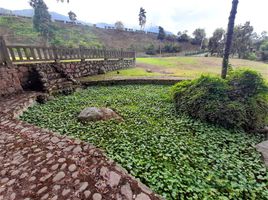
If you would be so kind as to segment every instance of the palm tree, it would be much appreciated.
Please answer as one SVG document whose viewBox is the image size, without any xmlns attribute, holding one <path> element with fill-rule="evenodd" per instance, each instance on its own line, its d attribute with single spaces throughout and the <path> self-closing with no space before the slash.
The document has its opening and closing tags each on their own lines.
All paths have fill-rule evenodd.
<svg viewBox="0 0 268 200">
<path fill-rule="evenodd" d="M 239 0 L 233 0 L 232 5 L 232 7 L 229 19 L 227 35 L 227 39 L 226 40 L 224 54 L 222 66 L 222 72 L 221 76 L 224 80 L 226 77 L 228 68 L 229 60 L 229 56 L 232 43 L 233 34 L 234 30 L 235 17 L 236 17 L 238 2 L 239 4 Z"/>
</svg>

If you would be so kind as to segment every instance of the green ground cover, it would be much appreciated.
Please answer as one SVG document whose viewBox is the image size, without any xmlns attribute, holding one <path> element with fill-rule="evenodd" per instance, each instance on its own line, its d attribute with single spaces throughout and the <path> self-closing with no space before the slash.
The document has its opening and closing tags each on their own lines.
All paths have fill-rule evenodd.
<svg viewBox="0 0 268 200">
<path fill-rule="evenodd" d="M 83 91 L 75 93 L 69 96 L 60 96 L 54 100 L 42 105 L 37 105 L 29 109 L 21 118 L 26 121 L 51 130 L 79 138 L 105 150 L 108 156 L 118 162 L 133 175 L 168 200 L 187 199 L 263 199 L 268 199 L 268 172 L 261 159 L 260 155 L 253 146 L 263 139 L 258 136 L 235 130 L 231 131 L 188 118 L 190 117 L 176 115 L 174 105 L 171 99 L 169 86 L 137 85 L 130 86 L 90 87 Z M 115 109 L 126 121 L 119 123 L 113 121 L 90 123 L 83 125 L 77 121 L 77 116 L 82 109 L 89 106 L 105 106 Z"/>
</svg>

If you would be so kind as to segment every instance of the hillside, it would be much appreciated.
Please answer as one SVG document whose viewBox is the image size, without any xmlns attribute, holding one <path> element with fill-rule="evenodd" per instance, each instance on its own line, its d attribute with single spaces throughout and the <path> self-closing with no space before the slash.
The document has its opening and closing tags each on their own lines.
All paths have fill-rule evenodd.
<svg viewBox="0 0 268 200">
<path fill-rule="evenodd" d="M 88 47 L 102 47 L 120 49 L 120 48 L 127 49 L 135 50 L 139 52 L 144 52 L 145 48 L 152 44 L 156 47 L 158 47 L 160 43 L 157 39 L 155 35 L 144 34 L 140 33 L 114 30 L 110 30 L 95 28 L 92 26 L 78 25 L 74 25 L 52 22 L 52 29 L 53 35 L 50 41 L 50 45 L 64 46 L 69 47 L 77 47 L 80 45 Z M 45 43 L 43 38 L 39 36 L 39 33 L 34 30 L 32 24 L 32 20 L 28 18 L 9 16 L 0 16 L 0 35 L 4 36 L 8 44 L 21 44 L 44 45 Z M 182 51 L 189 51 L 194 50 L 198 47 L 188 44 L 180 44 Z M 165 41 L 163 45 L 170 42 Z"/>
</svg>

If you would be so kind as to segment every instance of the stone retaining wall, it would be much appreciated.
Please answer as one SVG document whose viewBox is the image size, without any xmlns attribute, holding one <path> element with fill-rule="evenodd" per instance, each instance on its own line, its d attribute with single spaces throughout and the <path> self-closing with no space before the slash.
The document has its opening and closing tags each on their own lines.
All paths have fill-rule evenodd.
<svg viewBox="0 0 268 200">
<path fill-rule="evenodd" d="M 61 66 L 69 73 L 75 78 L 77 78 L 94 75 L 101 74 L 103 74 L 109 71 L 111 71 L 123 69 L 135 66 L 135 61 L 133 60 L 97 60 L 93 61 L 89 61 L 79 62 L 79 65 L 75 62 L 69 63 L 60 63 Z"/>
<path fill-rule="evenodd" d="M 4 96 L 10 95 L 12 94 L 21 92 L 23 90 L 21 86 L 19 77 L 17 69 L 12 67 L 0 66 L 0 98 Z"/>
<path fill-rule="evenodd" d="M 78 62 L 45 63 L 23 64 L 14 65 L 10 67 L 4 66 L 0 66 L 0 97 L 1 97 L 15 93 L 17 93 L 23 90 L 31 90 L 40 91 L 42 88 L 42 83 L 39 75 L 36 69 L 41 66 L 42 68 L 54 66 L 61 67 L 66 73 L 75 78 L 100 74 L 103 74 L 109 71 L 118 70 L 127 68 L 135 66 L 135 60 L 131 59 L 132 60 L 124 60 L 120 59 L 118 60 L 94 60 Z"/>
</svg>

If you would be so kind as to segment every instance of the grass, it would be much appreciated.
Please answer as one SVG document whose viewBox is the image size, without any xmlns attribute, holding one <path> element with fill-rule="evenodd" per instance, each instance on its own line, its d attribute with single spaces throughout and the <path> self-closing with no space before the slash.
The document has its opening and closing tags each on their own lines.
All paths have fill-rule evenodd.
<svg viewBox="0 0 268 200">
<path fill-rule="evenodd" d="M 89 26 L 80 26 L 64 25 L 56 23 L 51 23 L 52 39 L 51 37 L 50 44 L 52 45 L 70 47 L 79 47 L 80 45 L 88 47 L 102 47 L 103 45 L 101 41 Z M 43 45 L 44 41 L 45 41 L 33 27 L 32 20 L 24 18 L 8 16 L 0 16 L 0 27 L 2 30 L 4 35 L 8 32 L 10 36 L 6 38 L 12 43 L 20 43 L 29 45 L 32 44 L 36 44 Z"/>
<path fill-rule="evenodd" d="M 92 80 L 115 79 L 124 78 L 143 77 L 150 78 L 148 77 L 161 78 L 168 78 L 172 77 L 183 78 L 196 78 L 203 74 L 209 74 L 220 75 L 221 71 L 221 65 L 222 59 L 213 57 L 166 57 L 164 58 L 137 58 L 137 64 L 135 68 L 120 70 L 118 75 L 117 71 L 115 72 L 108 72 L 107 74 L 82 78 L 83 81 Z M 231 63 L 234 69 L 239 68 L 248 68 L 253 69 L 257 71 L 262 74 L 265 79 L 268 79 L 268 64 L 260 62 L 238 59 L 230 59 L 230 63 Z M 150 69 L 151 73 L 147 72 L 148 69 Z"/>
<path fill-rule="evenodd" d="M 60 96 L 54 100 L 42 105 L 36 105 L 23 114 L 22 119 L 30 123 L 81 139 L 105 150 L 109 157 L 118 162 L 132 174 L 168 200 L 187 199 L 261 199 L 268 199 L 268 172 L 254 146 L 263 139 L 259 136 L 246 134 L 245 132 L 234 130 L 228 130 L 194 120 L 188 117 L 175 114 L 174 106 L 170 96 L 170 86 L 155 86 L 151 85 L 143 86 L 131 86 L 91 87 L 83 91 L 77 92 L 69 96 Z M 82 109 L 89 106 L 103 106 L 113 108 L 124 118 L 124 122 L 120 123 L 113 121 L 90 123 L 83 125 L 77 121 L 77 116 Z"/>
<path fill-rule="evenodd" d="M 138 58 L 137 60 L 138 66 L 142 66 L 150 68 L 154 71 L 159 71 L 160 69 L 164 70 L 169 73 L 163 76 L 175 76 L 184 77 L 195 78 L 199 76 L 204 73 L 215 74 L 219 75 L 221 72 L 221 67 L 222 59 L 213 57 L 169 57 L 165 58 Z M 230 59 L 230 64 L 235 68 L 248 68 L 256 70 L 260 73 L 268 80 L 268 64 L 253 61 L 238 59 Z"/>
<path fill-rule="evenodd" d="M 90 76 L 81 78 L 79 80 L 83 82 L 84 81 L 93 81 L 109 79 L 115 79 L 120 78 L 118 79 L 124 78 L 128 78 L 145 77 L 157 77 L 161 76 L 161 74 L 156 72 L 147 72 L 145 69 L 137 67 L 136 68 L 132 68 L 109 72 L 103 75 Z M 117 73 L 118 71 L 119 73 L 119 74 Z"/>
</svg>

